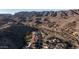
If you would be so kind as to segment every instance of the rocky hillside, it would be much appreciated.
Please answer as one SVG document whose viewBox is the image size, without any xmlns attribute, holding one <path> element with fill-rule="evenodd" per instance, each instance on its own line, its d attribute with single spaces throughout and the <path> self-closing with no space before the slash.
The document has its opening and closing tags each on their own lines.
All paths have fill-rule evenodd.
<svg viewBox="0 0 79 59">
<path fill-rule="evenodd" d="M 35 11 L 29 12 L 25 11 L 16 13 L 14 15 L 6 14 L 0 14 L 0 48 L 22 48 L 27 45 L 28 42 L 26 41 L 29 40 L 31 39 L 31 33 L 32 31 L 36 31 L 37 30 L 41 32 L 43 37 L 43 44 L 47 45 L 49 47 L 47 48 L 54 49 L 56 48 L 57 49 L 65 48 L 63 49 L 79 48 L 79 10 L 77 9 L 75 10 L 69 10 L 53 11 L 45 11 L 39 12 Z M 26 37 L 29 36 L 29 38 L 28 39 L 24 37 Z"/>
</svg>

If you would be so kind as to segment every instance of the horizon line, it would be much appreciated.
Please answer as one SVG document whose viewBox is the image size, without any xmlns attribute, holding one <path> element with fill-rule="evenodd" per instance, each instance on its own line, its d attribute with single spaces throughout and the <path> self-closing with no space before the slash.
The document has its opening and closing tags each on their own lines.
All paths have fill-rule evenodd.
<svg viewBox="0 0 79 59">
<path fill-rule="evenodd" d="M 37 12 L 48 11 L 56 11 L 67 10 L 65 9 L 0 9 L 0 14 L 14 14 L 20 12 L 28 12 L 37 11 L 35 12 L 39 11 Z"/>
</svg>

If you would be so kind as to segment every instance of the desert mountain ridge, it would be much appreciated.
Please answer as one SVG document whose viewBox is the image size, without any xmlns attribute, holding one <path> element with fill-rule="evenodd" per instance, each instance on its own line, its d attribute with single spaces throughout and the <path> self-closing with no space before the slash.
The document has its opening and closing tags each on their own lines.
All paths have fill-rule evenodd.
<svg viewBox="0 0 79 59">
<path fill-rule="evenodd" d="M 43 36 L 44 41 L 50 41 L 52 42 L 52 41 L 53 40 L 57 38 L 57 40 L 58 40 L 62 41 L 60 45 L 60 43 L 55 44 L 55 45 L 54 47 L 52 43 L 51 45 L 50 42 L 49 42 L 48 46 L 50 47 L 48 48 L 55 48 L 57 47 L 55 46 L 58 46 L 57 49 L 58 48 L 60 48 L 60 47 L 58 45 L 63 46 L 61 48 L 74 48 L 79 48 L 79 36 L 78 38 L 79 34 L 79 9 L 75 9 L 73 10 L 69 10 L 53 11 L 44 11 L 40 12 L 34 11 L 30 12 L 24 11 L 13 14 L 15 15 L 7 14 L 0 14 L 0 38 L 1 38 L 0 42 L 1 46 L 0 48 L 21 48 L 25 46 L 26 44 L 27 46 L 27 41 L 26 43 L 24 37 L 32 34 L 30 33 L 37 30 L 40 31 L 42 33 L 43 33 L 44 38 Z M 26 37 L 26 41 L 28 40 Z M 73 40 L 74 42 L 72 45 Z M 57 43 L 55 42 L 53 42 L 53 43 Z M 8 46 L 8 47 L 5 46 L 9 45 Z M 75 33 L 77 34 L 74 34 Z M 5 47 L 2 47 L 3 46 Z"/>
</svg>

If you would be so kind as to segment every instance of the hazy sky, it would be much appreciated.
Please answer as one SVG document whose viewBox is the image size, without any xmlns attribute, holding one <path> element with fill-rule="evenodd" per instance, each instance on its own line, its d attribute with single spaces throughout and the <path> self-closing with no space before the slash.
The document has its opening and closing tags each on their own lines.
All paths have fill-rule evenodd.
<svg viewBox="0 0 79 59">
<path fill-rule="evenodd" d="M 9 14 L 7 13 L 12 14 L 13 14 L 17 12 L 24 11 L 51 11 L 56 9 L 0 9 L 0 14 Z"/>
</svg>

